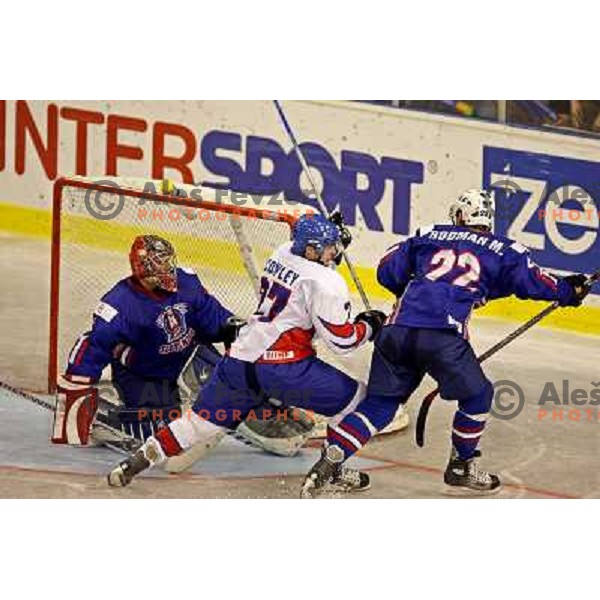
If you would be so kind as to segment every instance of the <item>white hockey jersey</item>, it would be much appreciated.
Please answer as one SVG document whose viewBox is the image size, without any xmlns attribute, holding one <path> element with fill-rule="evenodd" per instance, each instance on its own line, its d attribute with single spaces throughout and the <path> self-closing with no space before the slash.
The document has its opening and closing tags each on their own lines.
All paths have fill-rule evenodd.
<svg viewBox="0 0 600 600">
<path fill-rule="evenodd" d="M 318 335 L 334 353 L 341 354 L 351 352 L 366 342 L 371 334 L 371 328 L 364 322 L 352 323 L 350 319 L 351 309 L 348 287 L 339 273 L 317 262 L 313 262 L 291 253 L 289 242 L 278 248 L 267 262 L 261 276 L 261 295 L 257 310 L 251 317 L 230 349 L 230 356 L 248 362 L 273 363 L 287 363 L 299 361 L 315 354 L 313 339 Z"/>
</svg>

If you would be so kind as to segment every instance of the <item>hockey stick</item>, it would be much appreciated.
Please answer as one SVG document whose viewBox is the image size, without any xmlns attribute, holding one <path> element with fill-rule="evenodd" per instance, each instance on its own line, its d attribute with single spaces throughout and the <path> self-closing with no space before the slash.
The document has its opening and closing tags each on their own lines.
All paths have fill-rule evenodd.
<svg viewBox="0 0 600 600">
<path fill-rule="evenodd" d="M 283 125 L 293 145 L 296 154 L 304 171 L 308 178 L 316 198 L 320 210 L 327 218 L 328 212 L 322 197 L 318 191 L 304 156 L 299 146 L 297 139 L 285 114 L 281 105 L 280 101 L 274 100 L 274 104 Z M 371 310 L 371 305 L 360 280 L 346 250 L 342 247 L 342 254 L 350 273 L 352 279 L 357 289 L 366 310 Z M 390 367 L 384 359 L 384 361 L 389 373 L 393 375 Z M 377 346 L 373 345 L 374 352 L 380 352 Z"/>
<path fill-rule="evenodd" d="M 274 100 L 273 102 L 281 120 L 284 128 L 293 144 L 294 150 L 303 169 L 306 174 L 315 195 L 320 210 L 324 216 L 328 217 L 329 215 L 321 195 L 318 191 L 314 180 L 311 174 L 305 158 L 299 146 L 298 142 L 281 105 L 280 101 Z M 370 303 L 353 265 L 345 249 L 342 247 L 342 254 L 350 273 L 352 279 L 357 289 L 363 303 L 367 310 L 371 309 Z"/>
<path fill-rule="evenodd" d="M 478 362 L 481 363 L 485 361 L 493 355 L 519 337 L 561 306 L 555 301 L 529 320 L 486 351 L 477 358 Z M 426 421 L 430 407 L 440 390 L 436 388 L 425 397 L 421 404 L 418 415 L 415 428 L 415 437 L 418 447 L 424 447 L 424 437 Z M 591 288 L 594 283 L 600 279 L 600 270 L 589 277 L 586 287 Z"/>
</svg>

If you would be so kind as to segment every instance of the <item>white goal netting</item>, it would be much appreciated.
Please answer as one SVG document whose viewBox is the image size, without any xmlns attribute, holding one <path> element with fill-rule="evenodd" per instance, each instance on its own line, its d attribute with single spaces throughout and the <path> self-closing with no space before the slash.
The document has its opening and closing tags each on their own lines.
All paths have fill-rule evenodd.
<svg viewBox="0 0 600 600">
<path fill-rule="evenodd" d="M 286 208 L 233 207 L 229 204 L 219 204 L 163 195 L 140 197 L 142 186 L 117 190 L 94 188 L 99 182 L 64 180 L 55 196 L 54 203 L 53 258 L 52 262 L 50 378 L 65 364 L 69 350 L 79 334 L 90 328 L 92 313 L 99 300 L 116 282 L 130 274 L 128 254 L 134 237 L 143 234 L 158 234 L 169 240 L 175 246 L 179 265 L 194 268 L 206 288 L 234 313 L 246 318 L 252 313 L 257 303 L 257 275 L 274 249 L 290 238 L 290 225 L 294 218 L 293 211 Z M 161 182 L 156 182 L 157 191 L 161 191 Z"/>
</svg>

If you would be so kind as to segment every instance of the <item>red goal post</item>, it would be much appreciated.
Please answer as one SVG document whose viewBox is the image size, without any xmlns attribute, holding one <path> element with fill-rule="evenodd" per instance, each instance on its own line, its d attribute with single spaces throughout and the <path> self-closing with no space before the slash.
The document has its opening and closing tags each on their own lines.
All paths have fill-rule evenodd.
<svg viewBox="0 0 600 600">
<path fill-rule="evenodd" d="M 211 201 L 190 197 L 194 187 L 178 184 L 178 188 L 187 194 L 183 197 L 162 193 L 162 182 L 116 178 L 59 178 L 54 185 L 52 217 L 48 389 L 51 394 L 55 391 L 57 375 L 66 363 L 68 351 L 78 336 L 90 327 L 93 310 L 103 294 L 121 279 L 129 275 L 128 250 L 135 236 L 148 233 L 162 235 L 174 244 L 180 265 L 193 267 L 208 290 L 235 313 L 247 318 L 255 308 L 258 291 L 258 276 L 265 261 L 275 248 L 290 238 L 290 228 L 300 215 L 316 211 L 303 205 L 281 201 L 281 205 L 269 206 L 267 197 L 256 206 L 257 198 L 248 198 L 247 205 L 236 205 L 227 200 Z"/>
</svg>

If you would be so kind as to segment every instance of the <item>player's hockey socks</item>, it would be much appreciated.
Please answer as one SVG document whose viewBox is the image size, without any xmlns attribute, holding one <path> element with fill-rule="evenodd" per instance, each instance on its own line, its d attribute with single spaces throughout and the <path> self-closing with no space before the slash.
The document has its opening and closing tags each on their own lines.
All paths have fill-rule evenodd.
<svg viewBox="0 0 600 600">
<path fill-rule="evenodd" d="M 58 379 L 53 432 L 51 442 L 59 444 L 67 444 L 81 446 L 88 444 L 92 425 L 98 406 L 97 391 L 89 377 L 74 375 L 66 375 Z"/>
<path fill-rule="evenodd" d="M 179 455 L 184 450 L 173 430 L 168 426 L 166 426 L 159 429 L 159 430 L 154 437 L 159 443 L 162 451 L 165 457 L 170 457 Z"/>
<path fill-rule="evenodd" d="M 487 382 L 480 392 L 466 399 L 459 401 L 459 405 L 454 417 L 452 431 L 452 444 L 458 455 L 461 460 L 469 460 L 475 456 L 480 439 L 484 431 L 488 415 L 493 399 L 493 388 L 490 382 Z"/>
<path fill-rule="evenodd" d="M 355 411 L 345 416 L 339 423 L 327 426 L 327 441 L 329 445 L 336 445 L 342 450 L 346 459 L 361 449 L 377 432 L 381 431 L 391 423 L 394 418 L 399 407 L 402 402 L 402 398 L 371 395 L 367 395 L 358 405 Z"/>
<path fill-rule="evenodd" d="M 329 446 L 336 446 L 344 453 L 344 459 L 347 459 L 357 452 L 368 442 L 371 437 L 377 431 L 373 426 L 372 435 L 370 428 L 373 425 L 367 425 L 367 420 L 361 421 L 363 415 L 359 413 L 351 413 L 336 425 L 327 427 L 327 441 Z"/>
<path fill-rule="evenodd" d="M 482 434 L 485 429 L 487 414 L 471 415 L 458 410 L 455 414 L 452 431 L 452 444 L 461 460 L 470 460 L 475 454 Z"/>
<path fill-rule="evenodd" d="M 327 440 L 328 444 L 338 446 L 343 452 L 346 460 L 361 449 L 379 430 L 362 411 L 357 411 L 348 415 L 338 424 L 328 426 L 327 431 Z"/>
</svg>

